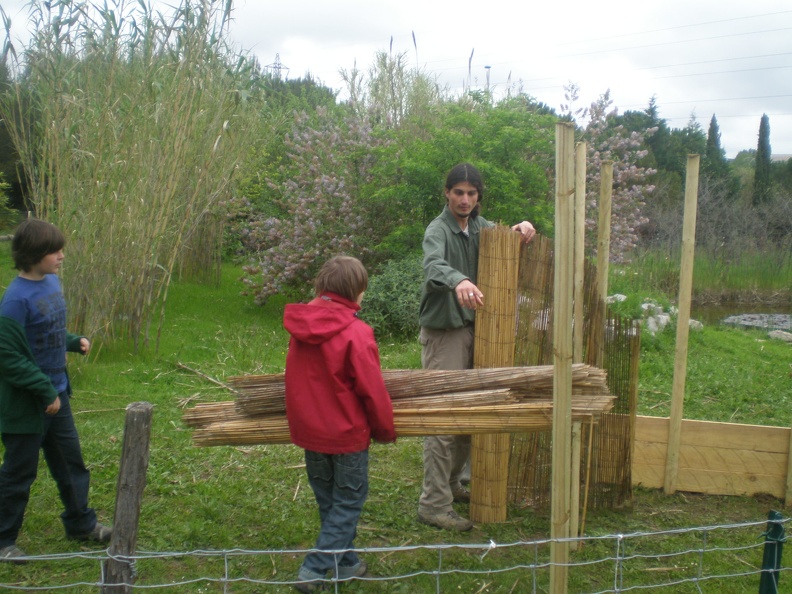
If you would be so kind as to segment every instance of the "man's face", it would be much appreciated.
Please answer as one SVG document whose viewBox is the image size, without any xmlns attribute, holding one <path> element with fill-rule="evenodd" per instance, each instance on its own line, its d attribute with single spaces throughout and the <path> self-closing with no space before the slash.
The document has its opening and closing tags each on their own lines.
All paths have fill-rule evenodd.
<svg viewBox="0 0 792 594">
<path fill-rule="evenodd" d="M 449 190 L 445 190 L 448 206 L 452 213 L 460 224 L 461 229 L 466 226 L 468 217 L 478 202 L 479 198 L 478 190 L 469 182 L 465 181 L 456 184 Z"/>
</svg>

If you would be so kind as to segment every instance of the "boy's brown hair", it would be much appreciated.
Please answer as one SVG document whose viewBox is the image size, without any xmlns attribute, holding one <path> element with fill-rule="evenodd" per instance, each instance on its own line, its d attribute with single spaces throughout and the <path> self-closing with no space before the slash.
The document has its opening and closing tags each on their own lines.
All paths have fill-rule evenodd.
<svg viewBox="0 0 792 594">
<path fill-rule="evenodd" d="M 342 255 L 333 257 L 322 266 L 314 282 L 315 292 L 317 296 L 325 292 L 331 292 L 339 295 L 351 301 L 355 301 L 361 293 L 366 290 L 368 282 L 368 275 L 365 267 L 357 258 Z"/>
<path fill-rule="evenodd" d="M 16 270 L 28 272 L 46 256 L 59 251 L 65 246 L 65 238 L 62 232 L 54 225 L 43 220 L 30 218 L 24 221 L 18 226 L 12 239 L 12 256 Z"/>
</svg>

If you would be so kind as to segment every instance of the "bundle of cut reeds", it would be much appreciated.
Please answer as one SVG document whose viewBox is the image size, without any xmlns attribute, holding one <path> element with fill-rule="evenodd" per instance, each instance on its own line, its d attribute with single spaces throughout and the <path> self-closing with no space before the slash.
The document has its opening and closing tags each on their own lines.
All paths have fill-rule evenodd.
<svg viewBox="0 0 792 594">
<path fill-rule="evenodd" d="M 553 366 L 456 370 L 387 370 L 382 373 L 393 402 L 395 427 L 398 436 L 411 436 L 519 432 L 550 429 L 552 425 L 552 394 Z M 192 440 L 199 446 L 289 443 L 288 423 L 285 414 L 285 387 L 283 374 L 234 377 L 228 381 L 237 393 L 235 401 L 199 404 L 183 413 L 184 423 L 196 429 Z M 576 420 L 595 419 L 612 408 L 614 397 L 609 394 L 604 370 L 581 364 L 573 366 L 573 391 L 572 414 Z"/>
<path fill-rule="evenodd" d="M 465 391 L 507 388 L 526 397 L 553 393 L 553 365 L 544 366 L 473 369 L 453 371 L 441 370 L 382 370 L 385 383 L 392 400 L 421 398 Z M 238 393 L 236 403 L 240 410 L 249 415 L 258 415 L 285 412 L 285 387 L 283 374 L 240 376 L 229 378 L 228 382 Z M 573 382 L 578 393 L 600 394 L 607 390 L 605 370 L 578 363 L 573 366 Z"/>
</svg>

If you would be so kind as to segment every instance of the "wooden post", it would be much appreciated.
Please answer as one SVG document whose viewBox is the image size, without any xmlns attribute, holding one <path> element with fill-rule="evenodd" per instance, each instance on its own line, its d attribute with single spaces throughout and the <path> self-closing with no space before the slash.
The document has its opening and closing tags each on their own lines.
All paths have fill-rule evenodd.
<svg viewBox="0 0 792 594">
<path fill-rule="evenodd" d="M 587 146 L 585 142 L 577 142 L 575 149 L 575 190 L 574 213 L 574 290 L 573 363 L 583 363 L 584 325 L 584 309 L 585 231 L 586 189 L 586 154 Z"/>
<path fill-rule="evenodd" d="M 584 355 L 584 334 L 585 236 L 586 190 L 586 166 L 587 146 L 585 142 L 578 142 L 575 147 L 575 190 L 574 213 L 574 286 L 573 363 L 582 363 Z M 574 422 L 572 429 L 572 458 L 570 535 L 578 536 L 580 513 L 581 438 L 582 430 L 581 422 Z M 577 543 L 571 543 L 570 550 L 577 550 Z"/>
<path fill-rule="evenodd" d="M 519 271 L 520 236 L 509 228 L 503 226 L 482 230 L 480 240 L 480 251 L 477 284 L 484 294 L 484 306 L 476 312 L 474 368 L 512 367 L 514 363 L 517 315 L 517 295 Z M 470 519 L 475 522 L 492 523 L 506 522 L 507 516 L 508 472 L 511 437 L 509 433 L 473 434 L 471 441 L 471 494 Z"/>
<path fill-rule="evenodd" d="M 127 405 L 123 446 L 118 478 L 113 530 L 109 548 L 109 558 L 106 564 L 104 582 L 102 589 L 103 594 L 118 594 L 131 592 L 134 579 L 132 561 L 128 560 L 135 554 L 142 495 L 145 487 L 148 462 L 153 405 L 144 401 Z"/>
<path fill-rule="evenodd" d="M 571 473 L 571 446 L 572 326 L 573 263 L 574 257 L 573 218 L 574 184 L 574 124 L 560 121 L 556 126 L 556 186 L 553 341 L 554 361 L 553 407 L 551 539 L 564 539 L 569 538 Z M 567 592 L 569 548 L 568 541 L 551 543 L 551 554 L 550 593 L 563 594 Z"/>
<path fill-rule="evenodd" d="M 687 162 L 681 262 L 675 358 L 669 426 L 669 436 L 665 471 L 664 490 L 666 494 L 673 494 L 676 490 L 685 389 L 690 313 L 692 290 L 697 204 L 697 193 L 700 155 L 688 155 Z"/>
<path fill-rule="evenodd" d="M 613 169 L 613 161 L 603 161 L 601 171 L 601 181 L 599 207 L 597 252 L 597 286 L 600 298 L 603 302 L 607 299 L 610 245 L 612 201 Z"/>
</svg>

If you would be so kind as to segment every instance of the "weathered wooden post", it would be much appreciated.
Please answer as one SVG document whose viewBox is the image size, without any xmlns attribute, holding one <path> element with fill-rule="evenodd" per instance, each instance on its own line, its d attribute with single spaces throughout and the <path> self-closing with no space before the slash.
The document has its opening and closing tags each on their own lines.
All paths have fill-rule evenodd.
<svg viewBox="0 0 792 594">
<path fill-rule="evenodd" d="M 133 565 L 131 558 L 135 554 L 142 496 L 145 486 L 148 463 L 153 404 L 138 401 L 127 406 L 123 446 L 118 478 L 113 530 L 109 548 L 109 558 L 106 564 L 102 593 L 107 594 L 117 594 L 131 592 L 131 586 L 134 580 Z"/>
</svg>

